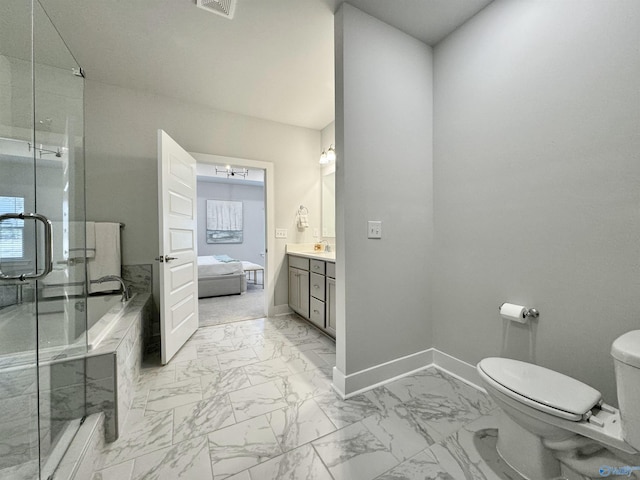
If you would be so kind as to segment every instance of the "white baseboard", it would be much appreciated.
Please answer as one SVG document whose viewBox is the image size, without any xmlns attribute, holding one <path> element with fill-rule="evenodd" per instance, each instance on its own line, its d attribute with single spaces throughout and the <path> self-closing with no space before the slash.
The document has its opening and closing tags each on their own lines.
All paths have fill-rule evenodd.
<svg viewBox="0 0 640 480">
<path fill-rule="evenodd" d="M 293 311 L 289 306 L 288 304 L 285 304 L 281 305 L 277 305 L 272 307 L 273 311 L 273 316 L 281 316 L 293 313 Z"/>
<path fill-rule="evenodd" d="M 477 371 L 475 366 L 457 358 L 433 348 L 434 353 L 433 358 L 433 362 L 435 367 L 457 378 L 479 390 L 485 391 L 483 387 L 481 387 L 482 383 L 481 379 Z"/>
<path fill-rule="evenodd" d="M 418 352 L 356 372 L 352 374 L 346 375 L 335 366 L 333 370 L 333 387 L 340 396 L 345 399 L 387 383 L 399 378 L 412 374 L 420 370 L 427 368 L 433 364 L 433 349 L 428 349 L 423 351 Z"/>
<path fill-rule="evenodd" d="M 433 348 L 425 350 L 350 374 L 346 375 L 336 367 L 333 368 L 333 379 L 332 386 L 339 396 L 346 399 L 356 395 L 430 367 L 435 367 L 457 378 L 475 388 L 484 391 L 481 380 L 476 370 L 475 366 Z"/>
</svg>

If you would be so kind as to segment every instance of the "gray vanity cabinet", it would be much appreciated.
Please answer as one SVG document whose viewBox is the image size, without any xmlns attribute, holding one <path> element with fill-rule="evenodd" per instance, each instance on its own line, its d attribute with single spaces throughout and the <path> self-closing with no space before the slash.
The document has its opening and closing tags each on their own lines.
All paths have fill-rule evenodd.
<svg viewBox="0 0 640 480">
<path fill-rule="evenodd" d="M 306 319 L 310 319 L 310 284 L 309 259 L 293 256 L 289 256 L 289 306 L 297 313 Z"/>
<path fill-rule="evenodd" d="M 335 297 L 336 287 L 336 283 L 334 278 L 326 277 L 326 330 L 329 334 L 335 338 L 336 334 L 336 304 Z"/>
<path fill-rule="evenodd" d="M 289 306 L 296 312 L 330 335 L 334 337 L 336 333 L 335 320 L 335 263 L 316 259 L 310 259 L 289 254 Z"/>
</svg>

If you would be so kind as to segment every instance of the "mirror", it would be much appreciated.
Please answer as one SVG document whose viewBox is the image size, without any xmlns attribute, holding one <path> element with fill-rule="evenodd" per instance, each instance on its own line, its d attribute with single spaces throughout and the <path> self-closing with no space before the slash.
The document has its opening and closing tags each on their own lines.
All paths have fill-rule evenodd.
<svg viewBox="0 0 640 480">
<path fill-rule="evenodd" d="M 322 172 L 322 237 L 327 238 L 335 237 L 335 166 L 331 166 Z"/>
</svg>

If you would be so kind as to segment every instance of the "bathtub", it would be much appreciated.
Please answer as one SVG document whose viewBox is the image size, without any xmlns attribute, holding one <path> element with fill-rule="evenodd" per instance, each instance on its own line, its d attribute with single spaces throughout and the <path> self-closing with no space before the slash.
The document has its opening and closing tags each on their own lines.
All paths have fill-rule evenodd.
<svg viewBox="0 0 640 480">
<path fill-rule="evenodd" d="M 127 302 L 121 302 L 121 293 L 108 295 L 92 296 L 87 297 L 87 323 L 88 331 L 87 338 L 88 350 L 91 351 L 97 348 L 100 344 L 109 334 L 113 327 L 121 317 L 126 308 L 136 295 L 134 293 Z"/>
<path fill-rule="evenodd" d="M 90 296 L 85 300 L 79 298 L 70 302 L 59 299 L 39 300 L 37 306 L 39 329 L 39 339 L 38 359 L 40 363 L 81 355 L 98 347 L 108 335 L 131 301 L 121 302 L 121 293 L 96 296 Z M 35 346 L 35 303 L 25 303 L 3 308 L 0 312 L 0 368 L 15 367 L 22 365 L 32 365 L 35 360 L 34 350 Z M 78 313 L 86 311 L 86 323 L 83 315 Z"/>
</svg>

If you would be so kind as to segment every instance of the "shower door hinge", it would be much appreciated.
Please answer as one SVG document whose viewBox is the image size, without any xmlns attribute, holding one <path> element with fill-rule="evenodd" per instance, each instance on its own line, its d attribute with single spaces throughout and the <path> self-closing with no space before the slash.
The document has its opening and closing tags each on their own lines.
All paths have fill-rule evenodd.
<svg viewBox="0 0 640 480">
<path fill-rule="evenodd" d="M 83 68 L 81 67 L 77 67 L 79 68 L 73 68 L 72 71 L 74 75 L 83 78 L 85 78 L 85 74 Z"/>
</svg>

